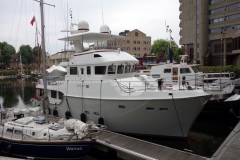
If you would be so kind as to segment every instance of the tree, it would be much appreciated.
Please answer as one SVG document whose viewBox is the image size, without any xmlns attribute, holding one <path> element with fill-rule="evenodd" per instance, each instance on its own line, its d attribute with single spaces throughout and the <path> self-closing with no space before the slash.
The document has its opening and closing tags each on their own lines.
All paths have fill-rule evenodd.
<svg viewBox="0 0 240 160">
<path fill-rule="evenodd" d="M 12 54 L 16 53 L 15 48 L 11 45 L 6 42 L 0 42 L 0 62 L 4 62 L 7 66 L 9 65 L 11 60 Z"/>
<path fill-rule="evenodd" d="M 160 54 L 164 53 L 164 56 L 165 58 L 168 52 L 168 50 L 170 46 L 170 42 L 163 39 L 157 39 L 159 40 L 155 40 L 152 46 L 150 53 L 153 54 Z M 178 56 L 177 53 L 178 46 L 177 45 L 175 42 L 176 41 L 171 41 L 171 45 L 173 52 L 173 59 L 174 59 Z"/>
<path fill-rule="evenodd" d="M 28 45 L 21 45 L 19 49 L 18 54 L 19 59 L 20 59 L 20 55 L 21 55 L 22 63 L 26 65 L 30 64 L 34 62 L 35 62 L 36 56 L 33 55 L 33 51 L 31 47 Z"/>
</svg>

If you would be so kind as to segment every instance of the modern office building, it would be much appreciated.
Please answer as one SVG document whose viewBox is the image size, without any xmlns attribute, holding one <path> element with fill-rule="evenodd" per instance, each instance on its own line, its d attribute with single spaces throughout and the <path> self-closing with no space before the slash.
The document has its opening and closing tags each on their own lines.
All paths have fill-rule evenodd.
<svg viewBox="0 0 240 160">
<path fill-rule="evenodd" d="M 179 44 L 184 46 L 185 50 L 192 55 L 195 59 L 199 59 L 201 62 L 201 64 L 208 65 L 240 65 L 240 4 L 240 0 L 179 0 L 180 4 L 179 11 L 180 9 L 180 25 L 180 39 Z"/>
<path fill-rule="evenodd" d="M 118 34 L 125 37 L 121 39 L 114 41 L 116 40 L 107 41 L 108 48 L 109 47 L 115 47 L 120 48 L 124 51 L 128 52 L 128 53 L 137 57 L 143 57 L 143 56 L 145 53 L 150 54 L 151 46 L 151 38 L 150 36 L 146 36 L 146 34 L 137 29 L 131 31 L 127 30 L 123 31 Z"/>
</svg>

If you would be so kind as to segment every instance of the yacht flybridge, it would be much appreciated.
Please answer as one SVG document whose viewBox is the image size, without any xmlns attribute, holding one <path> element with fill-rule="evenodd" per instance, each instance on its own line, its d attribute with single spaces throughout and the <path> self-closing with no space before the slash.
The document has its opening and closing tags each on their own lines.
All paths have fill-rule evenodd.
<svg viewBox="0 0 240 160">
<path fill-rule="evenodd" d="M 61 64 L 67 69 L 67 73 L 63 78 L 63 80 L 47 82 L 47 94 L 49 101 L 49 106 L 54 116 L 61 116 L 77 118 L 85 122 L 89 120 L 106 125 L 109 130 L 123 133 L 179 137 L 187 137 L 189 130 L 197 117 L 203 108 L 205 103 L 209 100 L 211 96 L 203 90 L 187 90 L 159 90 L 156 82 L 153 84 L 148 83 L 143 77 L 134 77 L 134 66 L 139 62 L 136 58 L 129 54 L 119 49 L 109 49 L 104 42 L 110 40 L 117 42 L 119 39 L 125 37 L 111 34 L 108 25 L 103 25 L 100 29 L 100 33 L 89 32 L 89 24 L 85 21 L 81 21 L 78 25 L 78 29 L 74 29 L 73 25 L 71 25 L 70 36 L 61 39 L 59 40 L 69 41 L 74 45 L 76 52 L 70 60 Z M 36 92 L 35 99 L 40 101 L 43 94 L 43 82 L 40 80 L 36 87 Z M 88 51 L 84 51 L 84 47 L 83 43 L 93 43 L 98 44 L 96 48 L 92 47 Z"/>
</svg>

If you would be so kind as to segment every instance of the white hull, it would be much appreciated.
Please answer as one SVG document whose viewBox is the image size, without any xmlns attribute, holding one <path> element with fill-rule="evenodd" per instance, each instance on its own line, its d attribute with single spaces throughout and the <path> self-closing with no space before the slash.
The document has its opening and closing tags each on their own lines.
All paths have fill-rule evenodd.
<svg viewBox="0 0 240 160">
<path fill-rule="evenodd" d="M 104 125 L 107 125 L 108 130 L 125 133 L 150 135 L 159 136 L 184 137 L 182 136 L 187 137 L 189 131 L 192 125 L 199 114 L 203 108 L 210 96 L 206 95 L 201 97 L 184 98 L 176 99 L 172 100 L 171 95 L 169 99 L 161 100 L 154 100 L 150 99 L 146 100 L 116 100 L 92 99 L 77 97 L 64 97 L 64 100 L 59 105 L 50 104 L 51 109 L 57 108 L 59 116 L 64 115 L 66 111 L 71 111 L 73 118 L 81 119 L 80 118 L 81 113 L 85 113 L 88 121 L 89 120 L 95 121 L 93 122 L 98 124 L 98 120 L 101 116 L 104 120 Z M 152 110 L 147 110 L 148 106 L 154 109 Z M 68 100 L 69 108 L 67 104 L 66 99 Z"/>
</svg>

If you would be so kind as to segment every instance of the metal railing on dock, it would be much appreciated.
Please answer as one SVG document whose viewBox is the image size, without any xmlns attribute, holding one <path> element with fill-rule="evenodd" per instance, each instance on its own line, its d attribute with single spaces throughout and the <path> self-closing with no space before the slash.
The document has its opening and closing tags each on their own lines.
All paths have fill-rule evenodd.
<svg viewBox="0 0 240 160">
<path fill-rule="evenodd" d="M 108 131 L 103 131 L 97 141 L 98 144 L 97 149 L 103 150 L 107 150 L 103 148 L 106 147 L 121 153 L 122 154 L 117 154 L 119 158 L 126 159 L 141 159 L 154 160 L 158 159 L 159 160 L 163 159 L 180 160 L 178 159 L 185 160 L 183 159 L 192 160 L 204 160 L 208 159 L 208 158 L 197 155 L 191 153 L 178 150 L 159 145 L 134 138 Z"/>
</svg>

